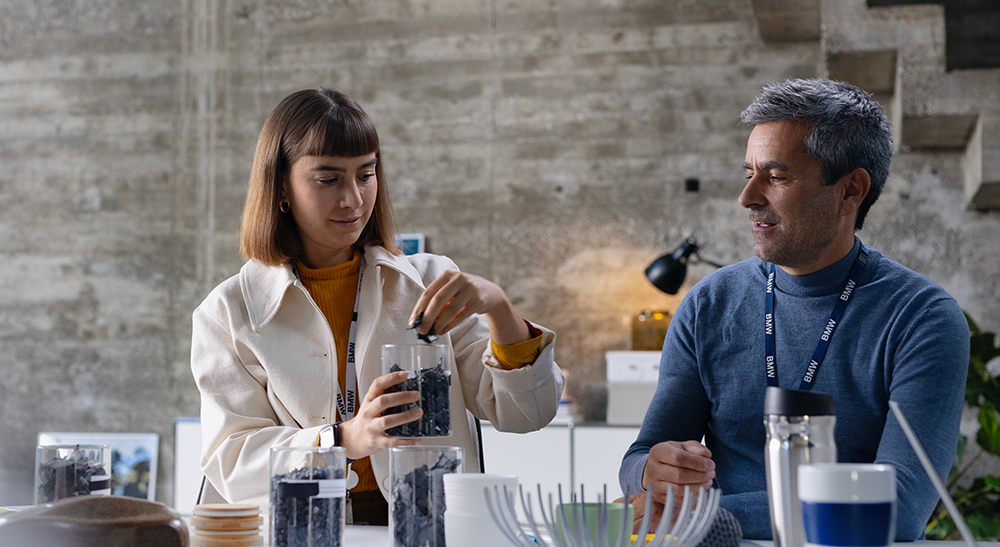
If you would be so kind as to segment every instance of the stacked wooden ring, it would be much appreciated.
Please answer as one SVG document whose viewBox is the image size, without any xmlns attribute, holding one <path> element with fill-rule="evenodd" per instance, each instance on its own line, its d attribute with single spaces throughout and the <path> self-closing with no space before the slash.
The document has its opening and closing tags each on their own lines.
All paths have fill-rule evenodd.
<svg viewBox="0 0 1000 547">
<path fill-rule="evenodd" d="M 260 533 L 263 522 L 259 506 L 250 504 L 235 504 L 214 503 L 196 505 L 190 521 L 192 526 L 191 547 L 255 547 L 263 545 L 263 538 Z"/>
</svg>

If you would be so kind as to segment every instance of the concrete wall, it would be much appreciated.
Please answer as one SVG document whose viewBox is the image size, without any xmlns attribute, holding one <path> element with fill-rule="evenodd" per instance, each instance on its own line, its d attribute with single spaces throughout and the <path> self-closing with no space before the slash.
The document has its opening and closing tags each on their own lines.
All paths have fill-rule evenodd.
<svg viewBox="0 0 1000 547">
<path fill-rule="evenodd" d="M 40 431 L 152 431 L 161 435 L 158 499 L 171 502 L 173 417 L 199 414 L 199 397 L 188 367 L 191 311 L 215 284 L 238 271 L 237 226 L 256 135 L 271 106 L 292 91 L 322 83 L 355 95 L 380 127 L 386 171 L 402 231 L 426 233 L 429 251 L 451 256 L 462 268 L 499 281 L 525 316 L 555 329 L 560 336 L 557 356 L 588 419 L 604 419 L 604 351 L 630 349 L 630 318 L 644 309 L 674 309 L 680 299 L 657 292 L 641 275 L 650 261 L 694 235 L 708 258 L 728 263 L 752 256 L 748 216 L 735 201 L 744 181 L 741 166 L 748 128 L 737 126 L 737 115 L 764 84 L 792 77 L 822 76 L 826 70 L 823 42 L 764 45 L 750 4 L 744 0 L 386 0 L 183 0 L 176 2 L 32 0 L 0 0 L 0 472 L 0 504 L 31 503 L 35 436 Z M 966 210 L 962 153 L 900 151 L 883 198 L 874 206 L 861 238 L 947 288 L 985 329 L 1000 330 L 1000 213 Z M 943 73 L 943 58 L 929 56 L 919 68 Z M 967 82 L 996 80 L 996 70 L 968 73 Z M 684 191 L 687 178 L 699 178 L 699 192 Z M 943 44 L 944 34 L 929 33 L 931 44 Z M 713 270 L 698 265 L 691 280 Z"/>
</svg>

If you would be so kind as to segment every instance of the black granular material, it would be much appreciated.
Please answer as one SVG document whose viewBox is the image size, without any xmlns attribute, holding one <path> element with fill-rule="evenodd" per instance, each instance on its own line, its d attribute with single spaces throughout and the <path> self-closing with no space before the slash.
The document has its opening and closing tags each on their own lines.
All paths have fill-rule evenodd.
<svg viewBox="0 0 1000 547">
<path fill-rule="evenodd" d="M 420 399 L 416 402 L 387 409 L 383 414 L 387 415 L 405 412 L 419 406 L 423 411 L 423 415 L 416 420 L 388 429 L 386 433 L 391 437 L 435 437 L 448 436 L 450 432 L 450 413 L 449 402 L 450 374 L 440 365 L 409 373 L 408 378 L 401 383 L 387 388 L 384 392 L 416 391 L 420 392 Z M 402 370 L 397 364 L 393 364 L 389 371 L 397 372 Z"/>
<path fill-rule="evenodd" d="M 442 454 L 432 467 L 422 466 L 401 477 L 396 478 L 392 486 L 393 533 L 395 540 L 394 547 L 445 547 L 445 533 L 444 516 L 446 507 L 443 484 L 443 476 L 456 470 L 461 463 L 460 459 L 451 459 Z"/>
<path fill-rule="evenodd" d="M 438 337 L 435 333 L 434 327 L 432 326 L 427 334 L 421 334 L 417 331 L 417 338 L 426 343 L 430 344 L 436 341 Z M 414 330 L 422 323 L 423 317 L 423 312 L 421 312 L 416 319 L 406 330 Z"/>
<path fill-rule="evenodd" d="M 88 461 L 83 451 L 75 449 L 68 458 L 56 458 L 39 464 L 39 503 L 43 503 L 76 496 L 89 495 L 92 489 L 91 478 L 95 476 L 105 476 L 109 474 L 99 462 Z M 102 481 L 102 485 L 94 490 L 106 489 L 110 486 L 109 481 Z"/>
<path fill-rule="evenodd" d="M 313 498 L 319 491 L 318 480 L 344 479 L 345 475 L 343 469 L 318 467 L 297 469 L 287 474 L 274 476 L 271 483 L 272 527 L 273 547 L 311 547 L 315 546 L 340 547 L 342 538 L 341 523 L 344 498 Z M 312 528 L 312 539 L 310 542 L 310 524 Z"/>
</svg>

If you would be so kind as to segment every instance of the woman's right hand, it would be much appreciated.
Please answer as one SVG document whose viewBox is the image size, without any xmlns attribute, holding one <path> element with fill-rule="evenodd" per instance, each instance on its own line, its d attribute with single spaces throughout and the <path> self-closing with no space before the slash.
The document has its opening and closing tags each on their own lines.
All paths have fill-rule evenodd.
<svg viewBox="0 0 1000 547">
<path fill-rule="evenodd" d="M 384 375 L 375 379 L 367 391 L 354 418 L 339 424 L 341 444 L 346 450 L 347 458 L 355 460 L 370 456 L 379 450 L 395 446 L 403 446 L 420 444 L 420 440 L 404 439 L 395 439 L 387 436 L 386 430 L 418 419 L 422 414 L 420 407 L 396 414 L 382 415 L 387 409 L 413 403 L 419 400 L 419 391 L 406 391 L 390 393 L 383 393 L 387 388 L 401 383 L 407 379 L 407 372 L 401 371 Z"/>
</svg>

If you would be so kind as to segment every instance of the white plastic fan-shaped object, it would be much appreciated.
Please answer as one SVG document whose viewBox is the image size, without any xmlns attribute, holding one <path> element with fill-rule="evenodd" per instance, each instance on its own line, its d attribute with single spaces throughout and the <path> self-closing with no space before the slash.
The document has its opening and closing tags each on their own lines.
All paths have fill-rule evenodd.
<svg viewBox="0 0 1000 547">
<path fill-rule="evenodd" d="M 564 505 L 561 484 L 558 488 L 558 505 L 554 505 L 552 494 L 548 494 L 548 512 L 542 502 L 541 485 L 537 489 L 539 503 L 538 512 L 542 526 L 537 522 L 530 492 L 525 496 L 524 489 L 519 487 L 520 501 L 527 520 L 526 525 L 518 522 L 515 501 L 515 493 L 504 488 L 484 489 L 488 511 L 505 537 L 514 545 L 521 547 L 658 547 L 696 547 L 708 533 L 719 509 L 720 491 L 714 488 L 708 490 L 700 489 L 695 494 L 686 486 L 677 518 L 673 519 L 675 499 L 673 492 L 669 489 L 661 519 L 655 530 L 650 534 L 650 517 L 653 512 L 653 497 L 648 495 L 640 527 L 633 542 L 631 532 L 633 523 L 622 517 L 619 529 L 609 536 L 608 507 L 606 488 L 603 496 L 597 495 L 597 517 L 596 536 L 600 541 L 608 537 L 608 542 L 595 545 L 587 521 L 587 513 L 583 510 L 584 490 L 581 485 L 579 501 L 572 493 L 569 502 Z M 622 515 L 627 515 L 628 501 L 623 501 Z"/>
</svg>

